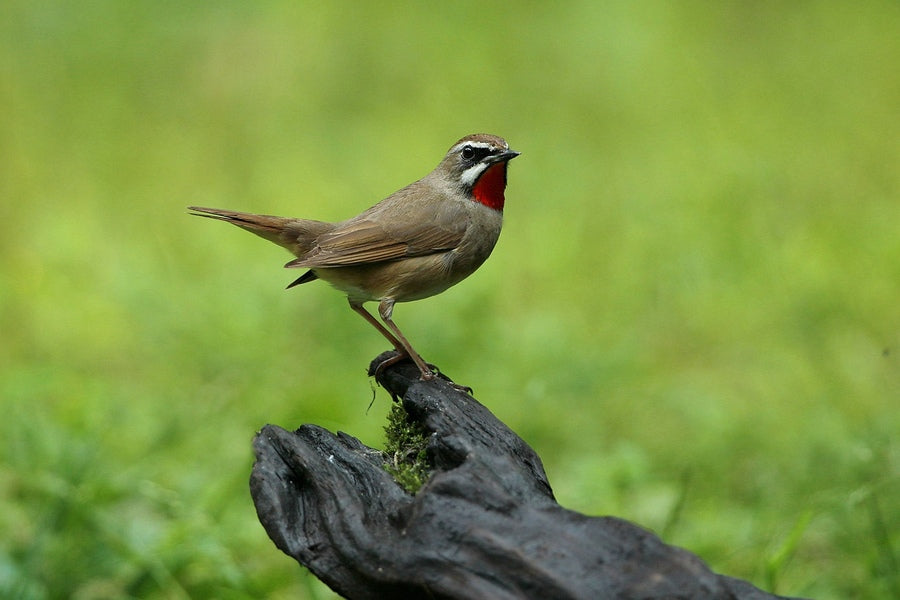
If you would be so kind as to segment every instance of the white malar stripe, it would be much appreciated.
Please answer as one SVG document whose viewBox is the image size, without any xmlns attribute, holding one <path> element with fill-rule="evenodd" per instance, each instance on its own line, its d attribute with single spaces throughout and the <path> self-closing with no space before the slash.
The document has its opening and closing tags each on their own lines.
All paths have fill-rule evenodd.
<svg viewBox="0 0 900 600">
<path fill-rule="evenodd" d="M 480 162 L 465 170 L 461 175 L 460 180 L 465 186 L 470 187 L 474 185 L 474 184 L 489 165 L 487 162 Z"/>
</svg>

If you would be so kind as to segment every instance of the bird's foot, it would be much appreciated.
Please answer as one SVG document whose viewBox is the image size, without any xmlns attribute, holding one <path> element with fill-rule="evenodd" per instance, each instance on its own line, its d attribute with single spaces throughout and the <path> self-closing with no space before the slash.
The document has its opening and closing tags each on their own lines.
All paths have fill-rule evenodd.
<svg viewBox="0 0 900 600">
<path fill-rule="evenodd" d="M 384 369 L 398 363 L 410 358 L 406 352 L 401 350 L 396 350 L 394 355 L 387 358 L 380 362 L 371 373 L 369 374 L 377 379 L 380 376 Z"/>
<path fill-rule="evenodd" d="M 457 384 L 441 372 L 437 366 L 423 361 L 424 368 L 418 365 L 420 373 L 420 380 L 425 381 L 430 381 L 436 379 L 440 379 L 448 383 L 456 390 L 471 395 L 474 390 L 470 387 Z M 377 379 L 381 376 L 385 369 L 401 362 L 408 360 L 415 363 L 414 359 L 404 350 L 395 349 L 392 353 L 383 353 L 389 355 L 373 367 L 375 368 L 370 367 L 369 375 Z"/>
<path fill-rule="evenodd" d="M 420 379 L 424 381 L 431 380 L 440 375 L 437 368 L 433 365 L 418 361 L 404 349 L 395 349 L 393 355 L 380 362 L 376 367 L 372 375 L 377 377 L 382 373 L 385 368 L 389 367 L 405 360 L 409 360 L 415 364 L 419 369 L 421 375 Z"/>
<path fill-rule="evenodd" d="M 448 382 L 455 390 L 471 395 L 473 392 L 473 388 L 455 383 L 447 376 L 440 372 L 439 368 L 429 363 L 428 366 L 433 371 L 430 377 L 425 378 L 424 373 L 422 379 L 432 379 L 436 377 Z"/>
</svg>

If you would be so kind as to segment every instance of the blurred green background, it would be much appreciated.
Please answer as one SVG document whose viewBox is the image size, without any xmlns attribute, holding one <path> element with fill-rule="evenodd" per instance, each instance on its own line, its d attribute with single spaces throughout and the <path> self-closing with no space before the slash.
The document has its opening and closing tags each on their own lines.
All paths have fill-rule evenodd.
<svg viewBox="0 0 900 600">
<path fill-rule="evenodd" d="M 473 277 L 439 297 L 398 307 L 394 317 L 423 355 L 465 385 L 539 452 L 561 505 L 586 513 L 623 516 L 700 555 L 712 568 L 779 593 L 826 598 L 884 598 L 900 594 L 900 22 L 900 3 L 665 2 L 473 3 L 119 2 L 12 2 L 0 7 L 0 398 L 0 596 L 23 598 L 333 598 L 330 591 L 274 547 L 259 524 L 247 490 L 253 433 L 262 425 L 316 423 L 380 447 L 389 398 L 369 382 L 363 370 L 387 344 L 324 283 L 283 291 L 297 273 L 281 270 L 289 254 L 236 228 L 186 216 L 188 203 L 335 221 L 351 216 L 433 168 L 456 138 L 481 130 L 502 135 L 524 155 L 511 164 L 504 232 L 492 257 Z"/>
</svg>

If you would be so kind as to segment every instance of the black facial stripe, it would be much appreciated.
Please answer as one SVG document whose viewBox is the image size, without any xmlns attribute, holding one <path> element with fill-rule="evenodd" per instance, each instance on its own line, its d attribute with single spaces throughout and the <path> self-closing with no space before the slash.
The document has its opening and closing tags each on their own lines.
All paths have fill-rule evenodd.
<svg viewBox="0 0 900 600">
<path fill-rule="evenodd" d="M 463 165 L 468 167 L 482 161 L 485 157 L 498 153 L 499 149 L 493 146 L 489 146 L 470 144 L 464 144 L 461 149 L 460 152 L 463 159 Z"/>
</svg>

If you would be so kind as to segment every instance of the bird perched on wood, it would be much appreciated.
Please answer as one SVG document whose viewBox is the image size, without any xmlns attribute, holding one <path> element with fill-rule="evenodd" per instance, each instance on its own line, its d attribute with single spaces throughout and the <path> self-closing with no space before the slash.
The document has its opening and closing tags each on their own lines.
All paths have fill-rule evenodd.
<svg viewBox="0 0 900 600">
<path fill-rule="evenodd" d="M 494 135 L 474 134 L 462 138 L 452 146 L 438 166 L 423 178 L 399 190 L 355 217 L 336 223 L 254 214 L 203 207 L 189 207 L 196 215 L 227 221 L 286 248 L 298 258 L 286 263 L 285 267 L 309 269 L 287 288 L 321 278 L 348 295 L 349 305 L 392 343 L 398 354 L 382 363 L 379 369 L 409 357 L 413 360 L 426 380 L 434 377 L 434 372 L 413 348 L 392 319 L 395 303 L 422 299 L 442 292 L 473 273 L 489 256 L 501 232 L 508 162 L 520 153 L 510 150 L 506 140 Z M 384 326 L 362 306 L 367 301 L 376 301 Z"/>
</svg>

